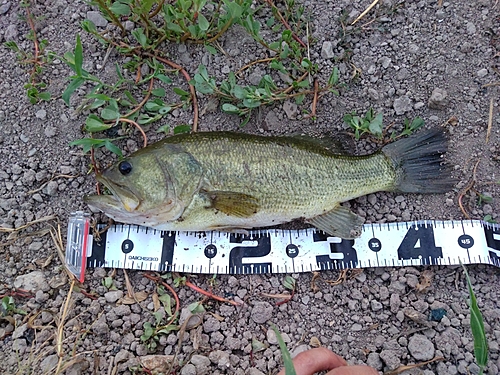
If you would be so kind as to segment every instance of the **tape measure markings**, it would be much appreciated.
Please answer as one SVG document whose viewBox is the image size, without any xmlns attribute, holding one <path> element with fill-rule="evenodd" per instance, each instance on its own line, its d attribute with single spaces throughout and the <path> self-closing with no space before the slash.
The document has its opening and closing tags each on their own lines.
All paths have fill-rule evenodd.
<svg viewBox="0 0 500 375">
<path fill-rule="evenodd" d="M 459 264 L 459 260 L 466 264 L 477 263 L 490 264 L 500 267 L 500 226 L 478 221 L 427 221 L 396 223 L 377 223 L 364 225 L 360 237 L 355 240 L 347 240 L 331 237 L 315 229 L 289 230 L 252 230 L 248 235 L 218 232 L 166 232 L 133 225 L 115 225 L 100 235 L 100 241 L 94 241 L 92 235 L 88 234 L 89 216 L 80 212 L 73 215 L 68 226 L 68 241 L 66 259 L 69 269 L 81 279 L 85 268 L 107 267 L 163 271 L 175 271 L 197 273 L 239 274 L 308 272 L 317 270 L 392 266 L 441 265 Z"/>
</svg>

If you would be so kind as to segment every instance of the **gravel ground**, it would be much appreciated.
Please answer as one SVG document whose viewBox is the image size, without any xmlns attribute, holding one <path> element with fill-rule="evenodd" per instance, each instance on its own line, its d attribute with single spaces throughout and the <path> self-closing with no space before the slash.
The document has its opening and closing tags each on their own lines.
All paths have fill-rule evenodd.
<svg viewBox="0 0 500 375">
<path fill-rule="evenodd" d="M 71 291 L 48 230 L 59 223 L 63 234 L 69 212 L 86 209 L 81 197 L 95 190 L 93 177 L 88 174 L 89 159 L 68 143 L 82 137 L 81 128 L 87 115 L 76 110 L 89 87 L 81 87 L 67 107 L 60 97 L 72 72 L 59 58 L 44 67 L 42 77 L 54 99 L 33 105 L 27 101 L 23 86 L 28 80 L 27 68 L 20 65 L 14 53 L 1 44 L 0 79 L 0 225 L 6 232 L 50 215 L 57 219 L 33 225 L 17 239 L 2 234 L 0 252 L 0 294 L 13 293 L 15 306 L 28 314 L 14 313 L 0 319 L 0 372 L 6 374 L 54 374 L 59 363 L 60 374 L 133 374 L 170 360 L 176 354 L 174 369 L 176 374 L 275 374 L 281 365 L 281 354 L 269 322 L 277 325 L 292 354 L 320 345 L 333 349 L 353 364 L 369 364 L 381 372 L 442 357 L 404 374 L 478 374 L 474 358 L 465 280 L 460 268 L 443 266 L 366 269 L 360 272 L 323 271 L 313 284 L 311 274 L 296 274 L 297 292 L 290 302 L 276 305 L 276 299 L 262 295 L 287 292 L 282 285 L 284 275 L 216 276 L 191 275 L 190 280 L 200 287 L 244 304 L 237 306 L 204 299 L 204 311 L 192 315 L 189 306 L 203 297 L 186 286 L 176 287 L 180 302 L 182 331 L 160 333 L 156 339 L 141 340 L 146 322 L 155 325 L 156 285 L 141 272 L 128 271 L 128 279 L 141 301 L 127 299 L 127 278 L 122 270 L 90 269 L 83 285 Z M 500 218 L 499 160 L 500 154 L 498 91 L 500 56 L 500 15 L 498 2 L 483 0 L 473 2 L 384 0 L 343 36 L 340 19 L 354 20 L 372 1 L 303 1 L 314 41 L 310 48 L 311 60 L 319 65 L 319 79 L 324 83 L 333 66 L 339 66 L 340 82 L 345 84 L 340 96 L 327 95 L 319 99 L 317 121 L 307 120 L 291 102 L 257 110 L 243 130 L 239 128 L 239 119 L 210 109 L 209 97 L 200 95 L 200 130 L 230 130 L 269 134 L 309 133 L 313 135 L 345 130 L 341 116 L 353 110 L 363 114 L 371 107 L 384 113 L 384 122 L 400 130 L 404 119 L 421 116 L 429 127 L 449 121 L 450 151 L 448 156 L 458 182 L 455 190 L 447 194 L 427 196 L 378 193 L 352 201 L 351 206 L 369 222 L 390 222 L 423 219 L 464 219 L 456 198 L 473 176 L 473 167 L 478 159 L 474 191 L 463 200 L 472 219 Z M 114 50 L 105 61 L 106 50 L 80 29 L 80 21 L 96 15 L 85 1 L 37 0 L 31 6 L 39 39 L 48 39 L 48 49 L 61 56 L 74 48 L 75 34 L 82 33 L 86 70 L 107 78 L 114 76 L 114 62 L 124 63 Z M 170 59 L 179 62 L 193 75 L 201 61 L 217 79 L 266 54 L 240 27 L 232 27 L 219 42 L 228 55 L 210 55 L 202 46 L 166 44 Z M 500 308 L 500 273 L 495 267 L 469 266 L 470 274 L 484 318 L 490 357 L 486 371 L 490 374 L 499 374 Z M 13 1 L 0 1 L 0 42 L 15 40 L 22 49 L 31 51 L 34 43 L 26 37 L 30 28 L 21 16 L 26 11 Z M 165 121 L 172 125 L 193 122 L 190 108 L 174 111 Z M 267 71 L 265 65 L 245 71 L 248 82 L 258 81 Z M 142 139 L 137 134 L 121 144 L 126 153 L 138 148 Z M 358 153 L 367 153 L 376 146 L 365 139 L 356 144 Z M 439 322 L 427 319 L 435 309 L 443 309 L 447 313 Z M 485 143 L 491 101 L 493 108 L 491 137 Z M 492 201 L 478 206 L 477 193 L 493 197 Z M 152 142 L 162 137 L 152 129 L 148 134 Z M 424 291 L 418 282 L 430 277 L 430 284 Z M 113 156 L 99 151 L 99 160 L 111 160 Z M 14 293 L 21 289 L 29 291 L 27 297 Z M 186 88 L 181 76 L 176 84 Z M 344 275 L 341 283 L 331 283 Z"/>
</svg>

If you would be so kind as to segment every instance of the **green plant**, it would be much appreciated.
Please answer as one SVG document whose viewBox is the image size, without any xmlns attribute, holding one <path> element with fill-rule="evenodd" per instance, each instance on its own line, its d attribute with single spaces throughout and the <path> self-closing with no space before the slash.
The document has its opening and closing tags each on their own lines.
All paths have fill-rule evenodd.
<svg viewBox="0 0 500 375">
<path fill-rule="evenodd" d="M 175 323 L 178 317 L 177 310 L 172 313 L 172 301 L 170 296 L 161 285 L 157 287 L 158 300 L 163 304 L 163 309 L 158 310 L 153 313 L 155 320 L 154 326 L 149 322 L 145 322 L 143 325 L 144 333 L 140 336 L 141 341 L 145 343 L 149 350 L 152 350 L 156 348 L 160 338 L 160 335 L 164 334 L 168 334 L 172 331 L 179 330 L 180 327 Z"/>
<path fill-rule="evenodd" d="M 354 130 L 354 135 L 357 140 L 366 133 L 372 134 L 378 138 L 382 138 L 383 130 L 383 113 L 376 113 L 375 115 L 373 108 L 370 108 L 367 112 L 363 118 L 359 116 L 354 112 L 347 114 L 343 117 L 343 121 L 352 129 Z"/>
<path fill-rule="evenodd" d="M 354 132 L 354 137 L 358 140 L 365 134 L 369 134 L 374 136 L 380 140 L 384 138 L 384 135 L 387 129 L 383 126 L 383 114 L 374 112 L 373 108 L 370 108 L 363 117 L 357 115 L 354 111 L 348 114 L 344 115 L 343 120 Z M 390 138 L 392 140 L 411 134 L 420 128 L 425 124 L 424 119 L 417 117 L 412 120 L 406 119 L 404 121 L 404 129 L 399 133 L 395 132 L 391 133 Z"/>
<path fill-rule="evenodd" d="M 16 307 L 14 298 L 11 296 L 4 296 L 0 301 L 1 301 L 0 308 L 0 316 L 4 317 L 9 315 L 18 314 L 25 315 L 28 313 L 27 312 L 23 310 Z"/>
<path fill-rule="evenodd" d="M 275 325 L 271 323 L 271 326 L 276 335 L 280 348 L 281 353 L 282 355 L 285 368 L 285 375 L 296 375 L 296 373 L 290 353 L 287 348 L 285 343 L 279 331 Z"/>
<path fill-rule="evenodd" d="M 37 104 L 40 100 L 49 101 L 51 98 L 51 94 L 45 90 L 48 86 L 39 78 L 43 71 L 43 66 L 52 61 L 52 54 L 47 52 L 46 48 L 48 44 L 48 39 L 38 40 L 34 24 L 35 20 L 30 11 L 30 1 L 21 1 L 20 6 L 25 8 L 26 12 L 26 16 L 21 17 L 28 23 L 30 30 L 26 37 L 33 42 L 34 52 L 28 52 L 20 49 L 16 42 L 12 41 L 7 41 L 3 44 L 15 53 L 18 60 L 21 65 L 31 67 L 28 82 L 23 86 L 26 90 L 26 94 L 31 104 Z"/>
<path fill-rule="evenodd" d="M 463 269 L 466 277 L 467 285 L 470 299 L 469 303 L 470 311 L 470 325 L 474 343 L 474 353 L 476 360 L 476 362 L 480 369 L 479 375 L 483 374 L 484 369 L 487 365 L 488 359 L 488 345 L 486 337 L 483 319 L 480 309 L 479 309 L 470 278 L 467 271 L 466 267 L 462 264 Z"/>
</svg>

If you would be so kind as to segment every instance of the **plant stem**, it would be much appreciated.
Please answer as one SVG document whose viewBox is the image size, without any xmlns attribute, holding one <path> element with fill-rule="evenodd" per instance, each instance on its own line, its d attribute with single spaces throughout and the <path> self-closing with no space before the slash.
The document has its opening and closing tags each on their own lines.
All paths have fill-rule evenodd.
<svg viewBox="0 0 500 375">
<path fill-rule="evenodd" d="M 96 0 L 99 5 L 99 7 L 106 12 L 108 16 L 112 19 L 113 23 L 119 27 L 121 29 L 122 33 L 125 33 L 125 29 L 121 22 L 120 21 L 116 16 L 109 8 L 103 0 Z"/>
</svg>

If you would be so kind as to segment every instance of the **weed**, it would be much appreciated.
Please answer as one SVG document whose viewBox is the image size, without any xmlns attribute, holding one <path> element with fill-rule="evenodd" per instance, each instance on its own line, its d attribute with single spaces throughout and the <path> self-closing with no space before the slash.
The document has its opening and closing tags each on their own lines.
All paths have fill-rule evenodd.
<svg viewBox="0 0 500 375">
<path fill-rule="evenodd" d="M 161 334 L 168 334 L 172 331 L 179 330 L 180 327 L 175 323 L 178 317 L 178 310 L 176 307 L 175 311 L 172 311 L 172 301 L 170 296 L 161 284 L 157 288 L 158 300 L 162 303 L 163 309 L 156 310 L 153 314 L 155 321 L 154 326 L 149 322 L 143 323 L 144 333 L 140 336 L 141 341 L 145 343 L 149 350 L 153 350 L 157 347 Z"/>
<path fill-rule="evenodd" d="M 105 17 L 122 31 L 122 36 L 114 38 L 111 33 L 100 33 L 90 20 L 85 20 L 81 27 L 102 43 L 116 48 L 120 53 L 131 57 L 130 61 L 122 66 L 115 66 L 119 80 L 113 84 L 107 84 L 83 69 L 83 50 L 80 37 L 77 37 L 74 52 L 66 53 L 62 60 L 75 72 L 62 96 L 68 106 L 71 97 L 82 84 L 89 83 L 92 88 L 86 95 L 80 109 L 90 111 L 83 128 L 91 137 L 70 143 L 74 145 L 83 145 L 85 153 L 90 151 L 95 171 L 99 170 L 93 158 L 93 149 L 104 147 L 121 157 L 121 153 L 111 137 L 98 139 L 96 133 L 115 131 L 121 125 L 125 134 L 131 125 L 140 130 L 146 140 L 142 127 L 158 122 L 176 108 L 193 106 L 194 118 L 192 127 L 182 124 L 173 128 L 173 134 L 196 130 L 198 118 L 196 92 L 217 97 L 220 101 L 224 112 L 241 116 L 243 127 L 249 120 L 253 109 L 288 99 L 293 99 L 300 104 L 307 94 L 314 94 L 313 108 L 310 117 L 315 118 L 315 108 L 319 93 L 328 91 L 338 94 L 338 69 L 334 69 L 326 85 L 321 87 L 310 78 L 318 72 L 318 66 L 310 61 L 306 43 L 300 38 L 307 26 L 304 8 L 296 6 L 295 0 L 286 0 L 283 15 L 271 0 L 252 10 L 252 0 L 185 0 L 169 3 L 163 1 L 95 0 L 90 3 L 97 6 Z M 219 81 L 209 74 L 206 66 L 200 65 L 193 80 L 181 66 L 162 57 L 159 47 L 165 41 L 202 44 L 213 54 L 217 53 L 214 43 L 234 24 L 242 26 L 253 39 L 266 48 L 272 57 L 252 62 L 235 73 L 231 71 L 225 80 Z M 237 80 L 239 73 L 253 65 L 266 62 L 272 71 L 280 75 L 289 85 L 283 88 L 269 75 L 265 75 L 257 85 L 240 85 Z M 173 82 L 167 74 L 171 72 L 181 72 L 189 83 L 189 92 L 177 87 L 171 89 L 179 98 L 179 102 L 169 103 L 163 99 L 166 95 L 165 88 L 153 88 L 154 81 L 169 85 Z M 264 25 L 274 32 L 275 40 L 265 41 L 261 34 L 262 24 L 254 18 L 255 13 L 267 5 L 273 14 Z M 142 100 L 136 100 L 132 95 L 133 90 L 148 82 L 149 86 Z M 123 69 L 138 70 L 136 81 L 124 79 Z M 124 17 L 133 22 L 137 27 L 129 33 L 122 22 Z M 145 77 L 140 76 L 140 67 L 146 63 L 152 72 Z M 170 124 L 163 124 L 156 131 L 168 133 L 172 130 Z"/>
<path fill-rule="evenodd" d="M 488 345 L 486 337 L 484 324 L 482 315 L 478 305 L 466 267 L 462 264 L 466 278 L 470 300 L 469 304 L 470 308 L 470 325 L 474 342 L 474 353 L 476 360 L 476 362 L 480 369 L 479 375 L 483 374 L 484 369 L 487 365 L 488 359 Z"/>
<path fill-rule="evenodd" d="M 273 323 L 271 326 L 275 333 L 279 344 L 281 353 L 282 355 L 285 368 L 285 375 L 296 375 L 296 373 L 290 353 L 287 348 L 285 343 L 279 331 L 276 326 Z"/>
<path fill-rule="evenodd" d="M 20 5 L 26 9 L 26 16 L 24 18 L 30 27 L 30 31 L 27 35 L 27 39 L 33 41 L 34 48 L 34 52 L 28 52 L 20 49 L 16 42 L 12 41 L 7 41 L 3 44 L 11 50 L 16 53 L 16 56 L 21 65 L 31 66 L 28 82 L 23 86 L 26 90 L 26 94 L 31 104 L 37 104 L 40 100 L 49 101 L 51 98 L 50 92 L 44 91 L 48 86 L 38 78 L 43 71 L 42 68 L 45 64 L 50 63 L 52 59 L 52 53 L 47 53 L 46 49 L 48 42 L 46 39 L 38 40 L 34 24 L 35 20 L 30 11 L 30 1 L 21 1 Z"/>
<path fill-rule="evenodd" d="M 3 317 L 15 314 L 27 315 L 26 311 L 23 310 L 16 307 L 14 298 L 11 296 L 4 296 L 0 301 L 1 302 L 0 307 L 0 317 Z"/>
<path fill-rule="evenodd" d="M 343 117 L 343 121 L 354 131 L 354 136 L 358 141 L 365 133 L 376 137 L 377 139 L 382 140 L 389 127 L 384 127 L 383 122 L 383 114 L 374 112 L 373 108 L 370 108 L 363 117 L 359 116 L 354 112 L 347 114 Z M 404 136 L 410 135 L 417 130 L 422 127 L 425 123 L 423 119 L 419 117 L 415 117 L 411 122 L 408 118 L 404 120 L 404 128 L 398 135 L 397 131 L 390 134 L 390 141 Z"/>
</svg>

